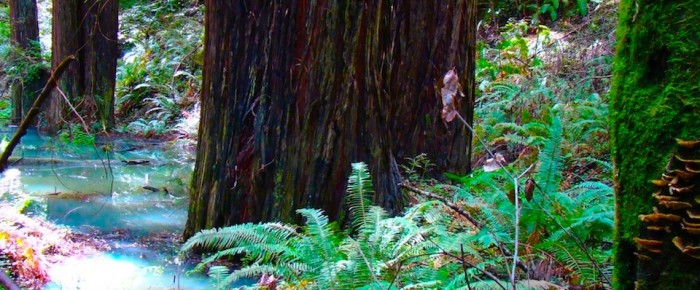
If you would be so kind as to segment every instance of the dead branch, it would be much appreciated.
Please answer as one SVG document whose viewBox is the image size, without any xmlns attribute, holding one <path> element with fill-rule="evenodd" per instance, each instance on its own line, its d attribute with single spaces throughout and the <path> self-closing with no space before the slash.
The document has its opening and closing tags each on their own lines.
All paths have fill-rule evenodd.
<svg viewBox="0 0 700 290">
<path fill-rule="evenodd" d="M 13 290 L 20 290 L 21 288 L 3 271 L 0 271 L 0 286 L 4 287 L 4 289 Z"/>
<path fill-rule="evenodd" d="M 58 80 L 71 62 L 76 59 L 73 55 L 67 57 L 55 68 L 46 84 L 23 120 L 12 138 L 0 157 L 0 173 L 4 171 L 8 166 L 7 162 L 14 149 L 21 139 L 26 133 L 27 129 L 39 112 L 41 106 L 50 95 L 52 89 L 56 87 Z"/>
<path fill-rule="evenodd" d="M 441 202 L 456 212 L 464 217 L 477 228 L 482 229 L 483 225 L 470 215 L 471 214 L 460 207 L 451 202 L 444 197 L 430 192 L 419 189 L 408 184 L 409 183 L 405 181 L 399 184 L 399 186 L 404 188 L 410 191 L 430 198 L 435 199 Z"/>
</svg>

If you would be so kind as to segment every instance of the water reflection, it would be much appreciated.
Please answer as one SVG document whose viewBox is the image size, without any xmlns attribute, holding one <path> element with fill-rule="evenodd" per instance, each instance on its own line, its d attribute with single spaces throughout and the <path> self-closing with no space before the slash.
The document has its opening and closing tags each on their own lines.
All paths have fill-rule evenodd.
<svg viewBox="0 0 700 290">
<path fill-rule="evenodd" d="M 103 139 L 95 146 L 71 146 L 40 137 L 33 131 L 29 131 L 11 157 L 17 163 L 0 175 L 0 190 L 3 202 L 19 203 L 29 197 L 39 204 L 30 214 L 42 216 L 54 222 L 107 239 L 112 251 L 92 257 L 73 257 L 52 268 L 49 273 L 53 280 L 46 289 L 173 289 L 177 287 L 173 279 L 178 268 L 176 263 L 177 241 L 178 235 L 183 230 L 186 217 L 186 189 L 193 166 L 193 153 L 168 142 L 145 142 L 115 139 Z M 208 289 L 212 286 L 204 276 L 182 276 L 180 283 L 181 289 Z M 128 165 L 121 160 L 147 160 L 148 164 Z M 106 143 L 111 150 L 98 150 Z M 7 136 L 12 132 L 4 131 Z"/>
</svg>

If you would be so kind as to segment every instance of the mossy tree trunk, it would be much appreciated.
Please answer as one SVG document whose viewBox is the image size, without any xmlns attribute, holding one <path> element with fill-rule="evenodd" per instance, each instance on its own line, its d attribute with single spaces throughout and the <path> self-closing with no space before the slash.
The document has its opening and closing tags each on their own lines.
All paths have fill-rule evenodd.
<svg viewBox="0 0 700 290">
<path fill-rule="evenodd" d="M 9 2 L 11 25 L 11 41 L 27 58 L 19 57 L 15 61 L 22 61 L 26 67 L 30 68 L 25 75 L 19 77 L 12 82 L 11 94 L 13 109 L 11 118 L 13 123 L 18 124 L 24 117 L 33 103 L 34 99 L 43 86 L 45 80 L 48 76 L 48 72 L 42 69 L 38 69 L 40 60 L 40 56 L 38 18 L 38 13 L 36 0 L 10 0 Z"/>
<path fill-rule="evenodd" d="M 60 91 L 56 90 L 53 94 L 46 115 L 46 130 L 50 132 L 56 132 L 65 121 L 71 121 L 77 119 L 73 111 L 65 101 L 66 97 L 75 109 L 89 125 L 98 122 L 105 128 L 111 127 L 114 123 L 114 98 L 117 60 L 119 55 L 117 38 L 118 26 L 118 1 L 106 0 L 53 0 L 52 67 L 58 65 L 66 56 L 75 55 L 79 61 L 73 63 L 59 82 Z"/>
<path fill-rule="evenodd" d="M 469 79 L 464 73 L 473 69 L 475 26 L 475 6 L 465 0 L 435 1 L 208 1 L 206 7 L 202 107 L 197 158 L 192 186 L 192 196 L 185 236 L 190 236 L 202 229 L 252 221 L 275 220 L 296 221 L 295 209 L 307 207 L 322 208 L 333 218 L 342 212 L 342 203 L 351 162 L 366 161 L 373 176 L 376 203 L 396 214 L 404 202 L 397 184 L 400 180 L 399 162 L 424 152 L 444 171 L 467 173 L 470 167 L 470 133 L 458 122 L 446 124 L 440 119 L 442 104 L 438 94 L 444 73 L 455 66 L 463 79 Z M 470 97 L 463 101 L 460 111 L 471 119 L 474 81 L 463 86 Z"/>
<path fill-rule="evenodd" d="M 637 216 L 652 212 L 652 194 L 656 189 L 649 180 L 660 178 L 676 143 L 674 138 L 695 139 L 700 137 L 700 17 L 700 1 L 690 0 L 681 1 L 621 0 L 618 32 L 618 42 L 612 91 L 612 127 L 616 189 L 616 247 L 614 282 L 616 289 L 633 289 L 636 281 L 640 289 L 700 289 L 700 261 L 681 254 L 671 243 L 666 243 L 662 254 L 650 255 L 651 261 L 639 259 L 633 238 L 647 233 Z"/>
</svg>

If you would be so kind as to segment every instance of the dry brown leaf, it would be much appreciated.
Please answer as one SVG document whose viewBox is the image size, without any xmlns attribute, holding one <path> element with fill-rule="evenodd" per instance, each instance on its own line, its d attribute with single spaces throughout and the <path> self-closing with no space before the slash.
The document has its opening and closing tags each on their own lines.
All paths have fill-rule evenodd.
<svg viewBox="0 0 700 290">
<path fill-rule="evenodd" d="M 458 107 L 459 101 L 457 97 L 458 94 L 462 96 L 461 89 L 458 76 L 454 68 L 452 70 L 448 71 L 445 75 L 443 79 L 443 86 L 441 90 L 442 102 L 443 102 L 442 117 L 446 122 L 450 122 L 456 117 L 458 113 L 457 109 Z"/>
<path fill-rule="evenodd" d="M 507 163 L 504 157 L 499 153 L 495 153 L 493 158 L 491 158 L 487 159 L 483 166 L 484 171 L 486 172 L 490 172 L 495 171 L 499 169 Z"/>
</svg>

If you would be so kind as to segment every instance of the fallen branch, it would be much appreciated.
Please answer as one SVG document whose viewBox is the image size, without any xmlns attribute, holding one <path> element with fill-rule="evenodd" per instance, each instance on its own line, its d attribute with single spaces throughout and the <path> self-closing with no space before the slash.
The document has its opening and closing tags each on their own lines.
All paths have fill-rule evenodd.
<svg viewBox="0 0 700 290">
<path fill-rule="evenodd" d="M 0 271 L 0 286 L 4 287 L 4 289 L 11 290 L 20 290 L 21 288 L 3 271 Z"/>
<path fill-rule="evenodd" d="M 39 112 L 41 106 L 50 95 L 52 89 L 56 87 L 58 80 L 71 62 L 76 59 L 73 55 L 67 57 L 55 68 L 46 84 L 21 123 L 17 130 L 0 157 L 0 173 L 4 171 L 8 166 L 8 160 L 14 149 L 21 139 L 26 133 L 27 129 Z"/>
<path fill-rule="evenodd" d="M 471 214 L 448 200 L 445 197 L 426 191 L 420 189 L 409 185 L 407 181 L 403 181 L 405 182 L 399 183 L 400 187 L 404 188 L 410 191 L 430 198 L 435 199 L 441 202 L 456 212 L 464 217 L 477 228 L 482 229 L 483 225 L 470 215 Z"/>
</svg>

